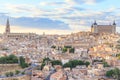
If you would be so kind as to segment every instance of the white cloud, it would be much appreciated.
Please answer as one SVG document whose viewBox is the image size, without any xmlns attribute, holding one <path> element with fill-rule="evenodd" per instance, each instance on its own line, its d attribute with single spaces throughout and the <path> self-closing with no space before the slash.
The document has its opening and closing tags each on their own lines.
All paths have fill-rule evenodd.
<svg viewBox="0 0 120 80">
<path fill-rule="evenodd" d="M 40 6 L 49 6 L 47 5 L 52 6 L 59 7 L 67 5 L 65 4 L 67 3 L 60 1 L 51 2 L 47 2 L 43 1 L 45 2 L 40 2 Z"/>
<path fill-rule="evenodd" d="M 66 3 L 74 5 L 83 5 L 81 4 L 93 5 L 99 2 L 104 1 L 105 0 L 65 0 L 66 2 Z"/>
<path fill-rule="evenodd" d="M 10 12 L 14 18 L 16 16 L 22 17 L 20 16 L 31 17 L 38 17 L 49 18 L 53 20 L 58 20 L 62 21 L 67 24 L 68 24 L 71 29 L 74 30 L 79 30 L 77 29 L 83 30 L 87 29 L 87 31 L 90 27 L 92 23 L 91 22 L 95 20 L 99 21 L 102 25 L 102 23 L 105 24 L 105 23 L 108 24 L 114 20 L 116 20 L 120 21 L 119 17 L 120 15 L 119 13 L 114 13 L 118 10 L 114 7 L 112 7 L 105 10 L 97 10 L 89 9 L 81 10 L 73 8 L 77 5 L 78 7 L 78 5 L 87 4 L 89 5 L 101 2 L 101 1 L 105 1 L 103 0 L 64 0 L 63 2 L 61 1 L 52 2 L 51 0 L 51 2 L 47 2 L 45 1 L 40 3 L 40 5 L 29 5 L 25 4 L 17 5 L 13 5 L 9 4 L 7 7 Z M 44 7 L 48 7 L 48 4 L 50 6 L 49 9 L 48 9 Z M 23 13 L 23 16 L 22 14 L 20 15 L 16 15 L 19 13 Z M 86 26 L 88 27 L 85 27 Z"/>
<path fill-rule="evenodd" d="M 90 5 L 94 5 L 96 2 L 96 0 L 85 0 L 85 3 Z"/>
</svg>

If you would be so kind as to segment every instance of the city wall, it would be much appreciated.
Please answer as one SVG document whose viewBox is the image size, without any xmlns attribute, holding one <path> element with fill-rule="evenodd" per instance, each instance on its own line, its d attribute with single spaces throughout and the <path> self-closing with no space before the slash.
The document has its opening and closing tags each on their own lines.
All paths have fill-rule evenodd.
<svg viewBox="0 0 120 80">
<path fill-rule="evenodd" d="M 17 64 L 0 64 L 0 74 L 3 74 L 10 71 L 13 71 L 21 69 L 21 67 Z"/>
<path fill-rule="evenodd" d="M 31 76 L 25 75 L 24 76 L 14 77 L 4 78 L 0 78 L 0 80 L 31 80 L 30 77 Z"/>
</svg>

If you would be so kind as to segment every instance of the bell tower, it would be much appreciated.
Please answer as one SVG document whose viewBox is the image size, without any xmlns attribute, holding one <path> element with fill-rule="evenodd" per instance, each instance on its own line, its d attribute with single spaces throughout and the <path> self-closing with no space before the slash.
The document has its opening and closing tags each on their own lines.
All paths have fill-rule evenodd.
<svg viewBox="0 0 120 80">
<path fill-rule="evenodd" d="M 6 28 L 5 32 L 6 34 L 10 33 L 10 28 L 9 19 L 7 19 Z"/>
<path fill-rule="evenodd" d="M 116 33 L 116 23 L 114 19 L 113 24 L 112 33 Z"/>
</svg>

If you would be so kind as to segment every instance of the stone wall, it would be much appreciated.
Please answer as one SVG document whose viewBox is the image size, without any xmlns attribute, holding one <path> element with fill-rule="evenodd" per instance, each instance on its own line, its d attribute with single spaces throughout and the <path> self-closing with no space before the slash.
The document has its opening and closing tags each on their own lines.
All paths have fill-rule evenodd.
<svg viewBox="0 0 120 80">
<path fill-rule="evenodd" d="M 0 64 L 0 74 L 3 74 L 7 72 L 18 70 L 22 69 L 21 68 L 18 64 Z"/>
<path fill-rule="evenodd" d="M 24 76 L 14 77 L 4 78 L 0 78 L 0 80 L 31 80 L 30 77 L 31 76 L 25 75 Z"/>
</svg>

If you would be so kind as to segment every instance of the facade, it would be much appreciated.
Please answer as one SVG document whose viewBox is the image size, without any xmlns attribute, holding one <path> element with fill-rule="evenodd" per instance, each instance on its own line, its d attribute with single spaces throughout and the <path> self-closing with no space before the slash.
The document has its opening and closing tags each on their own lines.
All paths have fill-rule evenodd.
<svg viewBox="0 0 120 80">
<path fill-rule="evenodd" d="M 106 33 L 115 34 L 116 32 L 116 25 L 115 20 L 112 25 L 98 25 L 96 22 L 96 21 L 92 24 L 91 28 L 91 32 L 94 33 Z"/>
<path fill-rule="evenodd" d="M 10 26 L 9 19 L 7 19 L 6 27 L 4 35 L 4 38 L 11 39 L 31 39 L 35 38 L 36 34 L 34 33 L 11 33 L 10 30 Z"/>
</svg>

